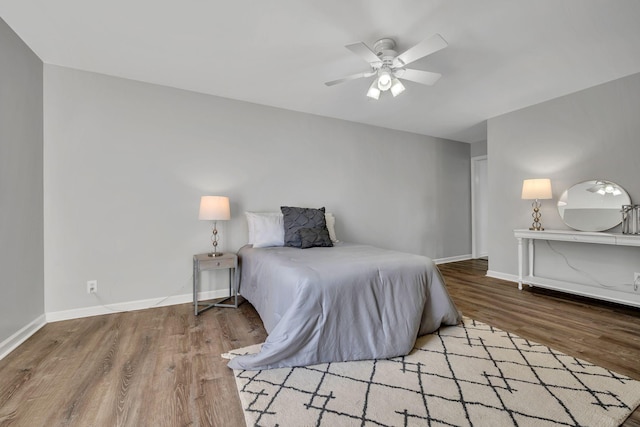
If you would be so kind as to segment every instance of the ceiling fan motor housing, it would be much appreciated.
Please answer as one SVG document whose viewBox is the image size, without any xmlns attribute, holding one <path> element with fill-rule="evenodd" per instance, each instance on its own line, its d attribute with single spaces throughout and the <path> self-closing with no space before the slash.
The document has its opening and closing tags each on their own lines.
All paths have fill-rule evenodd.
<svg viewBox="0 0 640 427">
<path fill-rule="evenodd" d="M 375 42 L 374 47 L 374 51 L 378 57 L 382 60 L 382 66 L 385 67 L 392 68 L 393 59 L 397 56 L 397 52 L 395 50 L 396 44 L 394 40 L 390 38 L 383 38 Z"/>
</svg>

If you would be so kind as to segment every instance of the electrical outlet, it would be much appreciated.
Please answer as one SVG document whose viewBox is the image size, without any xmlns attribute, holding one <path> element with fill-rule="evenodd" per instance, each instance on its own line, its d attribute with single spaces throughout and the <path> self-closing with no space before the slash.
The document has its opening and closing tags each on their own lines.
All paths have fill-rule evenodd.
<svg viewBox="0 0 640 427">
<path fill-rule="evenodd" d="M 634 275 L 634 291 L 636 291 L 637 292 L 640 286 L 640 274 L 639 272 L 635 272 Z"/>
<path fill-rule="evenodd" d="M 97 280 L 89 280 L 91 281 L 87 281 L 86 286 L 87 284 L 87 293 L 91 294 L 92 293 L 97 293 Z"/>
</svg>

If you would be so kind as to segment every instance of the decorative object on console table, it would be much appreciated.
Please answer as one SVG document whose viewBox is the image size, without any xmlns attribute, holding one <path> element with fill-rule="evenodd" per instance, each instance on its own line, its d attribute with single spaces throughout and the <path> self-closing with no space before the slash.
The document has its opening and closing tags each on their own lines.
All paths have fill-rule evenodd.
<svg viewBox="0 0 640 427">
<path fill-rule="evenodd" d="M 640 234 L 640 205 L 622 205 L 622 234 Z"/>
<path fill-rule="evenodd" d="M 532 215 L 533 219 L 532 227 L 530 227 L 530 230 L 540 231 L 544 230 L 540 221 L 541 216 L 540 211 L 541 204 L 540 200 L 552 198 L 552 193 L 550 179 L 542 178 L 544 179 L 525 179 L 523 182 L 521 198 L 525 200 L 534 200 L 532 203 L 533 211 Z"/>
<path fill-rule="evenodd" d="M 220 220 L 230 220 L 230 209 L 228 197 L 220 196 L 202 196 L 201 199 L 199 213 L 199 220 L 209 220 L 213 221 L 212 236 L 211 238 L 213 247 L 213 251 L 207 255 L 213 257 L 222 256 L 223 254 L 217 251 L 218 240 L 217 221 Z"/>
</svg>

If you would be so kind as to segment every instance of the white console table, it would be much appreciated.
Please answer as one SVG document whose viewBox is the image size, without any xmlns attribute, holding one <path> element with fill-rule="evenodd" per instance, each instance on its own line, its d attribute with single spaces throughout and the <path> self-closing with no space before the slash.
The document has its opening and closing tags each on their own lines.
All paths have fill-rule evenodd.
<svg viewBox="0 0 640 427">
<path fill-rule="evenodd" d="M 569 230 L 551 230 L 537 231 L 525 229 L 515 229 L 514 236 L 518 242 L 518 287 L 521 291 L 523 282 L 529 284 L 538 284 L 543 286 L 562 290 L 562 282 L 545 279 L 544 281 L 537 279 L 534 273 L 535 258 L 534 245 L 534 240 L 562 241 L 569 242 L 599 244 L 621 246 L 633 246 L 640 247 L 640 235 L 632 235 L 617 233 L 593 232 L 585 232 Z M 523 245 L 528 242 L 528 275 L 523 278 Z"/>
</svg>

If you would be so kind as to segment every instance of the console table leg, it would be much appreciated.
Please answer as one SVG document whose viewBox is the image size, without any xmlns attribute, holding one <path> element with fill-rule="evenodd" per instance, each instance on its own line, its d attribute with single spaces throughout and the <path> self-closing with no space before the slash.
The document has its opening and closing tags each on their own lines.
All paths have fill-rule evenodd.
<svg viewBox="0 0 640 427">
<path fill-rule="evenodd" d="M 522 273 L 523 263 L 523 250 L 522 246 L 523 246 L 522 238 L 517 238 L 518 242 L 518 290 L 522 290 L 523 277 Z"/>
<path fill-rule="evenodd" d="M 533 277 L 534 275 L 535 254 L 534 241 L 533 239 L 529 239 L 528 245 L 529 261 L 528 266 L 529 264 L 529 277 Z"/>
</svg>

